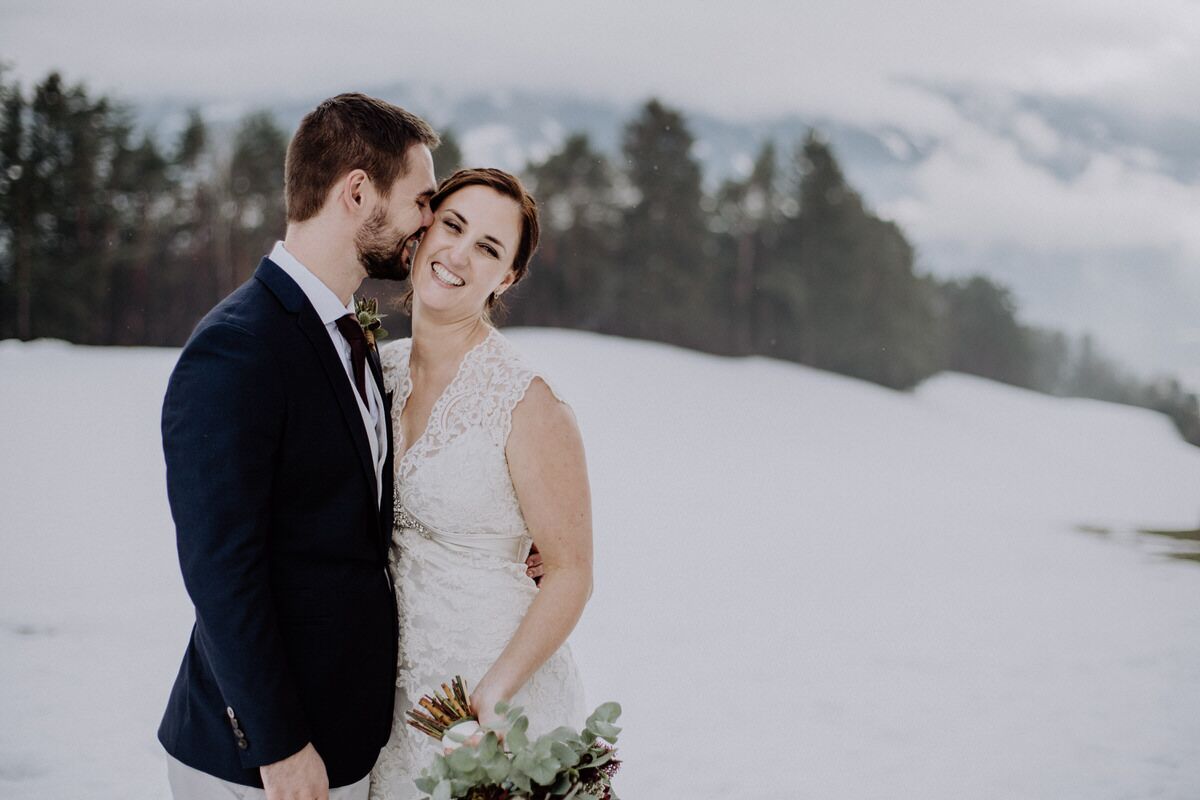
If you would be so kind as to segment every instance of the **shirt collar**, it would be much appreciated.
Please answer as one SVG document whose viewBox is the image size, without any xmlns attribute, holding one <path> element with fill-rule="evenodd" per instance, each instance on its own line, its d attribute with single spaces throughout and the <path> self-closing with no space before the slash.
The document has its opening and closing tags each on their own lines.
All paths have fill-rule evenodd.
<svg viewBox="0 0 1200 800">
<path fill-rule="evenodd" d="M 271 260 L 293 279 L 303 292 L 317 313 L 323 324 L 329 325 L 348 313 L 353 314 L 353 305 L 343 306 L 333 291 L 308 269 L 285 248 L 283 241 L 277 241 L 269 256 Z"/>
</svg>

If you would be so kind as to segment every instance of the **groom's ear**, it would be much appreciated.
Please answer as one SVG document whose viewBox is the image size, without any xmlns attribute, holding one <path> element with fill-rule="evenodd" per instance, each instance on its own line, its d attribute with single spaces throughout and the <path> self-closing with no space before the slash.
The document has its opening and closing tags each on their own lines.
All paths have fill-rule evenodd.
<svg viewBox="0 0 1200 800">
<path fill-rule="evenodd" d="M 370 188 L 370 179 L 362 169 L 356 169 L 349 172 L 341 181 L 341 190 L 339 194 L 339 199 L 345 206 L 347 211 L 354 214 L 362 210 L 366 202 L 366 194 Z"/>
</svg>

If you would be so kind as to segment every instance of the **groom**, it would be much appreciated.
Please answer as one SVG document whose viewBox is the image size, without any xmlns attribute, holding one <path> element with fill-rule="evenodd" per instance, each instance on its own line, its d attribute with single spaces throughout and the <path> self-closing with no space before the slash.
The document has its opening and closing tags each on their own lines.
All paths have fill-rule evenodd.
<svg viewBox="0 0 1200 800">
<path fill-rule="evenodd" d="M 329 98 L 304 118 L 288 148 L 285 171 L 287 234 L 247 281 L 202 319 L 184 348 L 168 384 L 162 419 L 167 485 L 185 586 L 195 606 L 196 621 L 158 733 L 168 755 L 168 775 L 175 798 L 366 798 L 369 772 L 391 731 L 397 656 L 395 602 L 387 567 L 393 497 L 389 406 L 378 361 L 352 314 L 351 297 L 364 277 L 403 278 L 416 240 L 433 219 L 427 203 L 435 188 L 431 151 L 439 139 L 428 123 L 396 106 L 356 93 Z"/>
</svg>

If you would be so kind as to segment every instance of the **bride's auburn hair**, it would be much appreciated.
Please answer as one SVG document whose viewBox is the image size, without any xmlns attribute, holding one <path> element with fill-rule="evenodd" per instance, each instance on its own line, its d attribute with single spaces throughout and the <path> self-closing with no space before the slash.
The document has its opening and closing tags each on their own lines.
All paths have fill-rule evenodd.
<svg viewBox="0 0 1200 800">
<path fill-rule="evenodd" d="M 511 267 L 514 272 L 513 286 L 520 282 L 528 271 L 530 262 L 539 244 L 540 232 L 539 210 L 534 198 L 525 188 L 518 178 L 507 172 L 493 168 L 465 168 L 457 171 L 442 181 L 437 190 L 430 200 L 430 208 L 435 214 L 445 200 L 458 191 L 471 186 L 485 186 L 514 201 L 519 208 L 521 220 L 520 236 Z M 401 299 L 403 308 L 411 314 L 413 291 L 410 285 Z M 492 311 L 500 302 L 496 295 L 492 293 L 486 301 L 485 314 Z"/>
<path fill-rule="evenodd" d="M 418 116 L 390 103 L 359 93 L 345 93 L 325 100 L 303 118 L 287 149 L 284 180 L 287 222 L 302 222 L 316 215 L 323 206 L 330 190 L 336 181 L 354 169 L 363 169 L 384 199 L 388 196 L 395 180 L 408 174 L 407 156 L 411 147 L 421 143 L 434 150 L 441 140 L 431 126 Z"/>
</svg>

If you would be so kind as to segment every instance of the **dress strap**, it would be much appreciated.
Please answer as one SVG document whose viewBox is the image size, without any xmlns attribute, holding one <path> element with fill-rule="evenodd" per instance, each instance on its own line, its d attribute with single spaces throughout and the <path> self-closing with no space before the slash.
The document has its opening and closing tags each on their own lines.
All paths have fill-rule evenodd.
<svg viewBox="0 0 1200 800">
<path fill-rule="evenodd" d="M 562 395 L 542 372 L 530 364 L 520 352 L 515 349 L 507 339 L 501 339 L 495 351 L 495 363 L 491 365 L 492 374 L 490 391 L 486 393 L 488 400 L 485 416 L 491 419 L 490 428 L 497 446 L 504 447 L 511 432 L 513 411 L 524 398 L 535 379 L 540 378 L 559 402 L 569 405 Z"/>
</svg>

